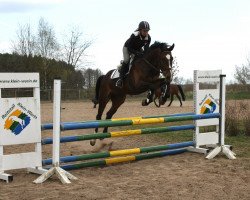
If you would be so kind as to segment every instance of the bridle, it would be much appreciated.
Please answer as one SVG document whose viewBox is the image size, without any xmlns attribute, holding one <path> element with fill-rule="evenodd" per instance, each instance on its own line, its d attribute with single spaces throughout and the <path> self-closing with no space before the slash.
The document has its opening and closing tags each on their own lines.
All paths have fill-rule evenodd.
<svg viewBox="0 0 250 200">
<path fill-rule="evenodd" d="M 147 60 L 148 59 L 142 58 L 142 60 L 148 64 L 150 68 L 151 68 L 157 72 L 159 73 L 163 73 L 163 71 L 162 70 L 157 68 L 158 67 L 154 67 L 156 66 L 154 65 Z M 172 67 L 167 68 L 170 70 L 172 70 Z M 170 65 L 170 60 L 169 62 L 169 67 Z"/>
</svg>

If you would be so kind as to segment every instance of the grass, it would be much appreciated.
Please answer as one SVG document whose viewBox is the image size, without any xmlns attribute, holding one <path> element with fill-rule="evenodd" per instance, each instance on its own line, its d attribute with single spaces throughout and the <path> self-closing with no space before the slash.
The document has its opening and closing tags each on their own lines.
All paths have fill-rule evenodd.
<svg viewBox="0 0 250 200">
<path fill-rule="evenodd" d="M 225 140 L 225 144 L 229 144 L 233 146 L 233 151 L 234 149 L 238 157 L 250 158 L 250 137 L 243 135 L 237 135 L 239 136 L 231 137 L 226 137 Z"/>
<path fill-rule="evenodd" d="M 250 99 L 250 92 L 244 92 L 241 91 L 237 92 L 227 92 L 226 96 L 227 100 L 237 100 Z"/>
</svg>

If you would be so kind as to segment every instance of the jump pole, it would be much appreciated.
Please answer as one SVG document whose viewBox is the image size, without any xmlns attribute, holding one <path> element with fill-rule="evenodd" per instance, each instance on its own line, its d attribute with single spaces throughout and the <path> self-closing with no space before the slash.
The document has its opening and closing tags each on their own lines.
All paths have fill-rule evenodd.
<svg viewBox="0 0 250 200">
<path fill-rule="evenodd" d="M 54 80 L 54 91 L 53 112 L 53 150 L 52 165 L 53 167 L 48 170 L 48 171 L 44 173 L 39 177 L 35 180 L 32 182 L 37 183 L 42 183 L 52 176 L 52 175 L 56 174 L 63 184 L 68 183 L 66 184 L 71 183 L 69 179 L 73 179 L 76 180 L 77 178 L 71 174 L 61 168 L 60 167 L 60 129 L 61 109 L 61 80 L 58 79 Z"/>
<path fill-rule="evenodd" d="M 116 150 L 103 152 L 87 154 L 79 155 L 68 156 L 60 157 L 60 163 L 76 162 L 77 161 L 88 160 L 92 159 L 107 158 L 112 157 L 129 155 L 134 154 L 140 154 L 158 151 L 168 150 L 175 149 L 183 148 L 195 145 L 193 141 L 188 141 L 186 142 L 185 142 L 170 144 L 155 146 L 146 147 L 142 147 L 130 149 Z M 52 164 L 52 159 L 49 158 L 42 161 L 42 164 L 43 166 Z"/>
<path fill-rule="evenodd" d="M 95 161 L 79 163 L 72 164 L 61 166 L 63 169 L 67 170 L 71 170 L 83 168 L 87 167 L 102 166 L 109 165 L 113 164 L 126 162 L 137 161 L 141 160 L 154 158 L 158 157 L 162 157 L 172 155 L 180 154 L 189 151 L 185 148 L 182 148 L 178 149 L 166 150 L 162 151 L 144 154 L 132 155 L 128 156 L 118 157 L 103 159 Z"/>
<path fill-rule="evenodd" d="M 195 113 L 191 112 L 187 112 L 189 113 L 178 113 L 174 114 L 160 115 L 148 116 L 142 117 L 136 116 L 138 117 L 117 118 L 102 120 L 100 121 L 105 122 L 107 122 L 108 123 L 112 121 L 130 120 L 135 120 L 135 119 L 139 120 L 142 119 L 155 118 L 166 117 L 181 116 L 192 115 Z M 101 120 L 94 120 L 92 121 L 88 121 L 70 122 L 62 122 L 61 125 L 61 129 L 64 130 L 63 126 L 64 127 L 70 125 L 76 125 L 81 124 L 79 125 L 86 123 L 94 123 L 99 121 Z M 53 129 L 53 123 L 48 123 L 46 124 L 42 124 L 41 127 L 42 130 L 46 130 Z"/>
</svg>

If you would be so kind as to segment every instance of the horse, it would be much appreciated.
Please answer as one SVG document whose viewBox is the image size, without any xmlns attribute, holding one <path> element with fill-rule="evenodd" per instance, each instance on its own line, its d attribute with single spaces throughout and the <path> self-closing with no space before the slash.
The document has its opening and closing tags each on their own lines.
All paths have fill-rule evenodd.
<svg viewBox="0 0 250 200">
<path fill-rule="evenodd" d="M 181 85 L 171 84 L 170 85 L 170 104 L 169 102 L 168 107 L 170 107 L 172 103 L 174 95 L 178 98 L 180 103 L 180 107 L 182 106 L 182 102 L 183 99 L 184 102 L 186 98 L 182 88 Z M 160 106 L 165 104 L 165 102 L 162 102 L 161 98 L 163 93 L 162 90 L 162 88 L 159 88 L 155 90 L 154 97 L 154 103 L 157 107 L 161 107 Z M 181 99 L 180 97 L 181 94 L 182 100 Z M 158 104 L 157 102 L 158 99 Z M 180 93 L 180 95 L 178 94 Z"/>
<path fill-rule="evenodd" d="M 100 120 L 107 104 L 111 99 L 112 105 L 106 114 L 106 119 L 111 119 L 113 115 L 117 112 L 118 108 L 124 103 L 127 95 L 137 95 L 147 91 L 147 90 L 151 89 L 155 90 L 163 85 L 169 86 L 172 78 L 171 70 L 172 66 L 173 58 L 172 53 L 171 53 L 174 48 L 174 44 L 170 46 L 166 43 L 156 42 L 151 45 L 142 57 L 138 57 L 134 59 L 131 65 L 129 72 L 124 79 L 122 88 L 117 87 L 116 84 L 117 78 L 112 80 L 111 76 L 114 70 L 110 70 L 106 75 L 101 76 L 97 79 L 95 91 L 95 98 L 93 102 L 99 103 L 98 108 L 98 112 L 96 116 L 96 120 Z M 90 143 L 94 147 L 96 140 L 91 140 Z M 108 127 L 104 127 L 103 133 L 108 131 Z M 165 78 L 158 78 L 161 72 Z M 168 88 L 166 93 L 168 96 L 169 87 Z M 96 128 L 94 132 L 98 132 L 98 128 Z"/>
</svg>

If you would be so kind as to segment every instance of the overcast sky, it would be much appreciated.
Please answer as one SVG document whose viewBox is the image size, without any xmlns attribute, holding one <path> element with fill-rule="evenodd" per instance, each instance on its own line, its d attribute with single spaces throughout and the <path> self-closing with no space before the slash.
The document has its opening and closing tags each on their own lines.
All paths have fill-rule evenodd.
<svg viewBox="0 0 250 200">
<path fill-rule="evenodd" d="M 16 32 L 18 28 L 18 24 L 31 24 L 36 29 L 39 19 L 42 17 L 54 27 L 57 36 L 61 39 L 62 34 L 66 32 L 68 27 L 72 26 L 78 26 L 88 39 L 93 39 L 95 43 L 88 49 L 89 59 L 93 63 L 90 68 L 100 68 L 104 73 L 116 67 L 122 58 L 122 48 L 125 41 L 137 27 L 140 21 L 144 20 L 148 21 L 151 27 L 150 34 L 152 38 L 152 42 L 156 41 L 166 42 L 170 44 L 175 43 L 175 48 L 172 53 L 177 57 L 180 72 L 179 75 L 185 78 L 192 78 L 194 70 L 223 69 L 223 73 L 226 73 L 227 77 L 232 80 L 235 66 L 243 64 L 250 55 L 250 0 L 244 0 L 154 0 L 126 0 L 122 1 L 116 0 L 4 0 L 0 0 L 0 52 L 10 52 L 11 43 L 16 37 Z"/>
</svg>

